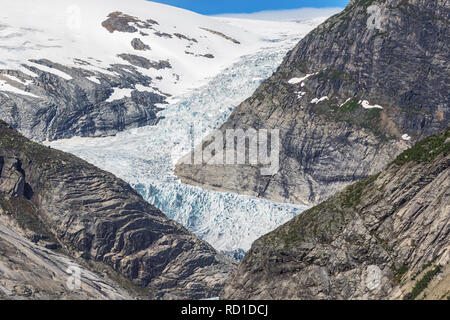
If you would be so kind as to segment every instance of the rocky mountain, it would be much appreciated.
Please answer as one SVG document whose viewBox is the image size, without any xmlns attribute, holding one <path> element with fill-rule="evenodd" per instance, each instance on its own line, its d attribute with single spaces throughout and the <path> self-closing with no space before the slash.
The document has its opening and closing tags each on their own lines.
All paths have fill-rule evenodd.
<svg viewBox="0 0 450 320">
<path fill-rule="evenodd" d="M 138 288 L 123 278 L 121 282 L 112 279 L 105 273 L 93 272 L 77 263 L 74 259 L 65 254 L 45 248 L 46 246 L 51 248 L 54 244 L 43 245 L 44 241 L 39 245 L 35 243 L 38 236 L 31 236 L 30 240 L 25 237 L 26 233 L 12 217 L 10 211 L 4 211 L 3 206 L 0 210 L 0 246 L 1 250 L 0 257 L 0 300 L 19 299 L 43 299 L 47 300 L 60 299 L 93 299 L 97 300 L 104 299 L 112 300 L 135 299 L 139 294 Z M 69 278 L 74 269 L 68 268 L 77 268 L 82 276 L 80 280 L 81 290 L 70 290 L 67 283 L 72 283 Z"/>
<path fill-rule="evenodd" d="M 172 98 L 199 86 L 234 62 L 237 58 L 264 46 L 274 45 L 265 40 L 269 29 L 250 27 L 221 18 L 207 17 L 184 10 L 144 0 L 119 1 L 101 0 L 95 2 L 84 0 L 62 0 L 57 2 L 46 0 L 37 3 L 21 0 L 3 4 L 0 28 L 0 117 L 29 138 L 39 141 L 54 140 L 76 136 L 109 136 L 126 129 L 156 124 L 161 118 L 158 114 Z M 295 30 L 296 23 L 291 23 Z"/>
<path fill-rule="evenodd" d="M 217 296 L 234 264 L 218 253 L 208 244 L 200 240 L 180 225 L 170 220 L 161 212 L 146 202 L 127 184 L 113 175 L 99 169 L 76 157 L 30 141 L 14 130 L 4 122 L 0 122 L 0 244 L 2 251 L 0 255 L 0 292 L 13 297 L 46 298 L 53 294 L 60 297 L 97 298 L 124 298 L 132 296 L 161 299 L 197 299 Z M 82 272 L 83 292 L 68 292 L 62 288 L 67 276 L 65 270 L 72 262 L 89 271 Z"/>
<path fill-rule="evenodd" d="M 352 0 L 345 10 L 329 19 L 309 34 L 288 54 L 275 74 L 264 82 L 250 98 L 237 107 L 221 129 L 224 134 L 227 129 L 279 129 L 281 150 L 279 159 L 280 171 L 275 175 L 263 176 L 258 165 L 186 165 L 184 159 L 177 165 L 176 173 L 183 182 L 218 190 L 247 194 L 285 202 L 317 204 L 344 187 L 379 171 L 404 150 L 419 140 L 448 126 L 449 118 L 449 55 L 450 32 L 449 27 L 450 7 L 447 1 L 435 0 L 388 0 L 382 1 Z M 214 140 L 210 137 L 201 144 L 204 149 Z M 216 155 L 223 150 L 215 150 Z"/>
<path fill-rule="evenodd" d="M 377 174 L 350 186 L 341 192 L 256 241 L 224 289 L 223 297 L 227 299 L 450 299 L 450 127 L 444 131 L 427 138 L 401 154 L 384 170 Z"/>
</svg>

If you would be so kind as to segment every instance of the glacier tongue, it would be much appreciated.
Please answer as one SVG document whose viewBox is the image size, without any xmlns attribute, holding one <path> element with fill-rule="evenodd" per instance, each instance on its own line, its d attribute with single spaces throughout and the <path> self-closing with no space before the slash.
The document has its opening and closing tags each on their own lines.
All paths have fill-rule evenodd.
<svg viewBox="0 0 450 320">
<path fill-rule="evenodd" d="M 254 240 L 298 215 L 308 207 L 282 204 L 247 196 L 212 191 L 193 186 L 182 184 L 173 174 L 174 163 L 191 149 L 186 137 L 193 126 L 203 128 L 203 137 L 224 122 L 236 105 L 251 95 L 261 82 L 272 74 L 288 50 L 292 48 L 299 39 L 295 37 L 280 35 L 278 47 L 269 46 L 253 54 L 241 57 L 240 61 L 236 63 L 211 80 L 207 85 L 181 97 L 160 113 L 165 117 L 157 126 L 139 128 L 120 133 L 113 137 L 101 138 L 75 138 L 49 143 L 53 147 L 75 154 L 101 168 L 111 172 L 130 183 L 147 201 L 159 208 L 169 217 L 177 221 L 219 250 L 226 252 L 239 252 L 248 250 Z"/>
</svg>

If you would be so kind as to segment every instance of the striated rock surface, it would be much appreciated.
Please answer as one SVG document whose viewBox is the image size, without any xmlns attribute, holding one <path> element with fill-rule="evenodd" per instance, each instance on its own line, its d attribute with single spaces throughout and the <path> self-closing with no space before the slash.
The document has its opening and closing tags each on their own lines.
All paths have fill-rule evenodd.
<svg viewBox="0 0 450 320">
<path fill-rule="evenodd" d="M 135 66 L 143 68 L 148 69 L 152 68 L 157 70 L 166 69 L 170 69 L 172 68 L 169 62 L 164 60 L 158 61 L 151 61 L 148 59 L 137 55 L 127 54 L 120 54 L 119 57 L 124 60 Z"/>
<path fill-rule="evenodd" d="M 234 264 L 218 253 L 208 244 L 198 239 L 180 225 L 170 220 L 161 212 L 146 202 L 125 182 L 71 155 L 42 146 L 26 139 L 3 122 L 0 122 L 0 203 L 3 215 L 15 220 L 24 231 L 25 235 L 39 246 L 56 250 L 60 249 L 95 271 L 110 268 L 112 276 L 132 280 L 133 285 L 145 288 L 143 296 L 147 298 L 168 299 L 197 299 L 217 296 Z M 29 268 L 25 259 L 19 263 L 22 268 Z"/>
<path fill-rule="evenodd" d="M 280 129 L 280 171 L 272 176 L 261 176 L 259 167 L 247 165 L 231 166 L 178 164 L 176 172 L 183 182 L 219 190 L 248 194 L 280 201 L 299 203 L 317 204 L 349 184 L 380 171 L 400 153 L 415 142 L 448 126 L 450 116 L 449 103 L 449 30 L 450 7 L 447 1 L 403 0 L 370 1 L 352 0 L 344 11 L 332 17 L 305 37 L 287 56 L 275 74 L 261 85 L 251 97 L 238 106 L 221 129 Z M 202 145 L 207 147 L 213 139 L 206 139 Z"/>
<path fill-rule="evenodd" d="M 385 170 L 351 186 L 272 232 L 256 241 L 224 289 L 223 297 L 227 299 L 449 299 L 450 292 L 450 128 L 444 132 L 430 137 L 404 152 Z"/>
<path fill-rule="evenodd" d="M 9 217 L 10 213 L 1 207 L 0 212 L 0 300 L 8 299 L 12 300 L 23 299 L 43 299 L 47 300 L 62 299 L 94 299 L 98 300 L 102 299 L 113 300 L 133 299 L 136 297 L 129 288 L 125 289 L 121 284 L 112 280 L 105 274 L 95 273 L 82 266 L 72 258 L 67 255 L 50 250 L 27 239 L 20 231 L 22 230 L 18 224 Z M 80 288 L 75 287 L 75 282 L 71 282 L 69 278 L 76 269 L 69 268 L 79 268 L 80 280 Z"/>
<path fill-rule="evenodd" d="M 113 135 L 128 128 L 157 124 L 160 119 L 157 114 L 161 109 L 156 105 L 166 103 L 167 95 L 154 88 L 153 92 L 136 90 L 135 85 L 141 85 L 151 88 L 153 84 L 151 78 L 140 73 L 134 66 L 117 64 L 110 67 L 109 74 L 90 71 L 82 68 L 68 67 L 46 60 L 33 60 L 37 65 L 49 68 L 53 73 L 42 70 L 36 67 L 29 66 L 28 69 L 39 76 L 32 77 L 20 71 L 10 70 L 0 70 L 0 80 L 5 80 L 20 89 L 26 90 L 30 95 L 9 93 L 0 95 L 0 118 L 17 128 L 28 137 L 38 141 L 62 139 L 77 136 L 104 136 Z M 115 97 L 114 93 L 118 90 L 129 90 L 130 94 Z M 14 76 L 18 81 L 13 81 L 7 76 Z M 80 64 L 85 63 L 89 65 L 89 61 L 79 61 Z"/>
</svg>

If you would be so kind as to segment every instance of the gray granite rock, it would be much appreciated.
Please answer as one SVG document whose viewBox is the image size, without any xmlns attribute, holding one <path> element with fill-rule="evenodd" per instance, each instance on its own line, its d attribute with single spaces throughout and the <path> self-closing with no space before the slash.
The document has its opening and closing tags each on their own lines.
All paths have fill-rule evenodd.
<svg viewBox="0 0 450 320">
<path fill-rule="evenodd" d="M 55 243 L 60 244 L 74 257 L 81 259 L 85 263 L 91 263 L 110 268 L 116 273 L 140 287 L 146 288 L 148 297 L 159 299 L 196 299 L 216 297 L 223 287 L 226 279 L 234 267 L 233 262 L 219 253 L 208 244 L 200 240 L 180 225 L 170 220 L 160 211 L 148 203 L 127 184 L 113 175 L 103 171 L 74 156 L 48 148 L 28 140 L 12 129 L 5 123 L 0 121 L 0 206 L 16 219 L 30 234 L 30 239 L 35 239 L 37 234 L 48 238 L 47 244 L 56 250 Z"/>
<path fill-rule="evenodd" d="M 259 167 L 247 165 L 223 166 L 177 164 L 176 173 L 184 182 L 217 190 L 234 192 L 296 203 L 317 204 L 348 185 L 377 172 L 413 143 L 448 126 L 450 115 L 448 81 L 449 77 L 450 7 L 447 1 L 413 0 L 409 1 L 393 0 L 379 1 L 353 0 L 344 11 L 330 18 L 304 38 L 286 57 L 277 71 L 259 87 L 253 95 L 236 108 L 221 130 L 234 129 L 280 129 L 280 171 L 272 176 L 261 176 Z M 379 28 L 369 28 L 368 23 L 373 15 L 368 9 L 371 4 L 380 7 Z M 364 99 L 372 106 L 378 105 L 383 108 L 363 109 Z M 213 140 L 205 140 L 202 146 L 207 146 Z"/>
<path fill-rule="evenodd" d="M 225 287 L 223 297 L 227 299 L 414 299 L 449 299 L 450 267 L 450 172 L 450 128 L 442 133 L 427 139 L 401 155 L 384 171 L 350 186 L 341 192 L 256 241 Z"/>
<path fill-rule="evenodd" d="M 0 95 L 0 117 L 31 139 L 39 141 L 47 140 L 51 141 L 76 136 L 89 137 L 110 136 L 126 129 L 155 124 L 160 120 L 158 113 L 161 109 L 156 105 L 164 104 L 168 95 L 156 90 L 152 92 L 143 92 L 134 89 L 137 84 L 152 87 L 152 79 L 142 74 L 132 66 L 119 64 L 113 65 L 108 69 L 111 74 L 99 73 L 80 68 L 68 67 L 45 60 L 35 60 L 34 62 L 67 74 L 72 79 L 67 79 L 31 66 L 27 67 L 38 75 L 36 79 L 18 71 L 8 70 L 0 70 L 0 74 L 10 74 L 22 80 L 33 81 L 25 89 L 37 97 L 9 93 L 5 95 Z M 127 88 L 132 90 L 132 95 L 116 100 L 109 99 L 116 88 Z M 160 67 L 160 62 L 151 64 Z M 79 61 L 78 63 L 90 63 L 87 61 Z M 14 83 L 15 87 L 20 87 L 19 83 Z"/>
<path fill-rule="evenodd" d="M 142 40 L 138 38 L 134 38 L 131 42 L 132 47 L 136 50 L 140 51 L 144 51 L 151 50 L 150 46 L 146 45 Z"/>
</svg>

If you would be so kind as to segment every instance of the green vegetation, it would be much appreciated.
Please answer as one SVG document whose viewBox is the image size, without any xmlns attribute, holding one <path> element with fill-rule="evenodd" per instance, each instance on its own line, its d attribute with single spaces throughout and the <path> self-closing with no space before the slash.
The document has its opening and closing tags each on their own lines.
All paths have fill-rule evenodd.
<svg viewBox="0 0 450 320">
<path fill-rule="evenodd" d="M 350 219 L 354 219 L 357 214 L 356 206 L 361 203 L 362 195 L 368 191 L 373 191 L 373 188 L 368 188 L 379 176 L 379 174 L 367 178 L 346 188 L 344 191 L 314 207 L 306 211 L 278 229 L 262 238 L 272 245 L 278 245 L 280 244 L 288 246 L 300 242 L 313 239 L 322 243 L 327 243 L 332 241 L 331 235 L 336 234 Z"/>
<path fill-rule="evenodd" d="M 343 206 L 349 208 L 354 208 L 361 203 L 361 198 L 364 192 L 368 190 L 373 190 L 367 187 L 371 184 L 379 177 L 380 173 L 369 177 L 350 186 L 344 190 L 343 195 L 342 202 L 343 200 Z"/>
<path fill-rule="evenodd" d="M 402 277 L 406 274 L 408 270 L 408 266 L 406 265 L 404 265 L 397 269 L 395 268 L 393 268 L 394 274 L 394 282 L 395 280 L 398 284 L 401 281 Z"/>
<path fill-rule="evenodd" d="M 430 267 L 435 263 L 438 258 L 438 256 L 434 256 L 433 259 L 422 266 L 421 270 L 418 271 L 413 275 L 412 280 L 415 280 L 422 272 Z"/>
<path fill-rule="evenodd" d="M 387 141 L 391 135 L 383 125 L 381 117 L 383 110 L 378 108 L 366 109 L 361 106 L 359 102 L 359 97 L 355 97 L 345 103 L 344 105 L 340 106 L 336 98 L 329 97 L 328 105 L 323 104 L 318 106 L 314 109 L 317 113 L 325 115 L 329 121 L 338 122 L 344 122 L 360 128 L 364 128 L 369 130 L 379 137 L 382 141 Z M 332 81 L 353 82 L 352 78 L 344 72 L 340 72 L 336 70 L 331 71 L 326 73 L 322 73 L 316 76 L 319 77 L 324 77 Z"/>
<path fill-rule="evenodd" d="M 113 267 L 109 265 L 102 262 L 99 262 L 93 259 L 79 259 L 78 262 L 87 269 L 93 270 L 99 274 L 103 274 L 128 292 L 134 296 L 139 299 L 148 300 L 148 299 L 153 300 L 155 299 L 155 294 L 153 290 L 147 287 L 142 283 L 138 284 L 127 278 L 113 269 Z"/>
<path fill-rule="evenodd" d="M 7 213 L 12 215 L 12 216 L 22 229 L 27 230 L 39 235 L 42 239 L 47 240 L 51 242 L 58 242 L 54 236 L 40 219 L 39 219 L 31 202 L 23 197 L 8 198 L 0 194 L 0 207 Z"/>
<path fill-rule="evenodd" d="M 43 169 L 48 169 L 46 173 L 50 175 L 58 173 L 63 169 L 65 171 L 72 170 L 76 171 L 88 168 L 94 168 L 94 166 L 81 159 L 69 154 L 34 142 L 27 139 L 4 122 L 0 120 L 0 149 L 10 150 L 21 157 L 24 161 L 27 159 L 33 159 L 33 162 L 39 164 Z M 45 179 L 41 179 L 41 183 L 45 183 Z"/>
<path fill-rule="evenodd" d="M 335 81 L 339 80 L 343 81 L 354 82 L 352 78 L 349 73 L 340 70 L 334 69 L 327 69 L 329 70 L 321 71 L 316 77 L 320 79 L 321 79 L 325 78 L 329 80 Z"/>
<path fill-rule="evenodd" d="M 340 111 L 345 113 L 346 112 L 352 112 L 358 110 L 359 107 L 360 109 L 360 104 L 358 103 L 358 99 L 356 98 L 354 98 L 352 99 L 346 103 L 341 107 L 340 106 Z"/>
<path fill-rule="evenodd" d="M 384 194 L 375 183 L 382 173 L 379 173 L 353 184 L 334 196 L 314 207 L 306 211 L 289 222 L 263 237 L 256 242 L 260 245 L 274 247 L 292 247 L 299 243 L 304 242 L 308 243 L 312 242 L 329 243 L 332 241 L 332 235 L 338 234 L 348 221 L 356 218 L 362 211 L 363 196 L 368 195 L 372 197 L 371 201 L 377 202 Z M 427 159 L 443 151 L 448 152 L 448 143 L 444 143 L 448 138 L 450 129 L 447 129 L 444 133 L 438 134 L 428 138 L 416 144 L 421 151 L 427 146 L 432 146 L 432 148 L 425 148 L 432 153 L 427 154 Z M 417 283 L 416 287 L 410 295 L 415 298 L 428 284 L 431 279 L 441 269 L 436 269 L 427 274 Z M 393 268 L 394 278 L 399 283 L 408 271 L 408 265 L 403 265 L 398 268 Z M 361 109 L 356 98 L 344 105 L 342 109 L 347 112 L 354 112 Z M 376 238 L 379 244 L 388 251 L 386 241 L 373 232 L 372 236 Z M 434 257 L 431 261 L 424 265 L 424 268 L 416 276 L 434 264 L 437 257 Z"/>
<path fill-rule="evenodd" d="M 446 157 L 450 152 L 450 127 L 447 127 L 445 131 L 428 137 L 414 145 L 413 147 L 405 151 L 397 157 L 394 163 L 398 165 L 403 165 L 413 161 L 417 163 L 424 163 L 430 162 L 435 159 L 438 155 L 442 154 Z"/>
<path fill-rule="evenodd" d="M 433 278 L 442 271 L 442 267 L 439 265 L 432 270 L 431 270 L 424 275 L 415 285 L 411 292 L 406 295 L 405 296 L 405 300 L 413 300 L 415 299 L 426 289 Z"/>
<path fill-rule="evenodd" d="M 277 246 L 290 246 L 303 241 L 317 241 L 321 243 L 331 243 L 333 239 L 332 235 L 338 233 L 348 220 L 352 219 L 352 213 L 341 209 L 334 198 L 332 198 L 304 212 L 283 226 L 261 238 L 258 242 L 263 241 L 264 245 Z"/>
<path fill-rule="evenodd" d="M 388 35 L 389 34 L 385 31 L 381 31 L 377 29 L 378 33 L 377 34 L 378 36 L 387 37 Z"/>
</svg>

